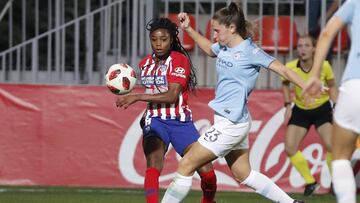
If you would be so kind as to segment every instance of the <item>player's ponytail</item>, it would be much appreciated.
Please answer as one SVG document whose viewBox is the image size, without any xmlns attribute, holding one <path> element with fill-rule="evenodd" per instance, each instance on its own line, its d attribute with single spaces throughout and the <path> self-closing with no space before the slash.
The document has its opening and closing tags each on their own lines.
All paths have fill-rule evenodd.
<svg viewBox="0 0 360 203">
<path fill-rule="evenodd" d="M 245 39 L 252 36 L 253 34 L 253 30 L 252 32 L 253 27 L 251 23 L 245 19 L 245 16 L 241 7 L 236 4 L 236 3 L 233 2 L 229 4 L 229 6 L 223 8 L 217 11 L 212 18 L 213 19 L 218 21 L 219 23 L 224 25 L 228 27 L 232 23 L 236 26 L 236 30 L 239 35 L 244 39 Z"/>
</svg>

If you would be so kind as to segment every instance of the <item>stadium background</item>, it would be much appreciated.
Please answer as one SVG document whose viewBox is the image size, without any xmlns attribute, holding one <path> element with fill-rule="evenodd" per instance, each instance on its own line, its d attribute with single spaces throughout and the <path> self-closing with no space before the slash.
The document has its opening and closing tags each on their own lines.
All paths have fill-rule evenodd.
<svg viewBox="0 0 360 203">
<path fill-rule="evenodd" d="M 191 13 L 195 28 L 210 38 L 211 34 L 209 19 L 215 10 L 227 4 L 231 1 L 207 0 L 156 0 L 152 1 L 140 0 L 10 0 L 0 2 L 0 98 L 0 140 L 0 185 L 31 186 L 67 186 L 141 188 L 145 164 L 140 143 L 141 133 L 137 123 L 144 105 L 140 103 L 127 110 L 116 109 L 114 104 L 115 98 L 104 86 L 104 74 L 108 66 L 117 62 L 127 63 L 136 67 L 138 60 L 151 50 L 145 27 L 146 22 L 155 16 L 161 15 L 173 18 L 180 11 Z M 251 162 L 254 169 L 262 171 L 288 192 L 302 192 L 303 180 L 285 157 L 282 141 L 285 129 L 282 124 L 283 104 L 282 94 L 279 90 L 281 83 L 277 76 L 269 72 L 261 72 L 256 91 L 251 95 L 250 108 L 254 121 L 250 137 L 252 145 Z M 260 28 L 256 34 L 256 38 L 266 51 L 284 62 L 296 56 L 295 50 L 297 35 L 307 31 L 308 0 L 245 0 L 239 2 L 244 8 L 249 19 Z M 216 77 L 213 65 L 214 59 L 206 57 L 186 34 L 181 32 L 180 36 L 190 53 L 196 67 L 200 87 L 196 95 L 192 96 L 190 104 L 194 111 L 194 120 L 200 133 L 212 123 L 212 113 L 206 103 L 212 98 Z M 330 185 L 330 176 L 324 160 L 324 148 L 313 130 L 301 146 L 310 162 L 311 168 L 321 184 L 320 193 L 328 193 Z M 343 70 L 347 52 L 348 39 L 345 30 L 335 41 L 333 49 L 334 53 L 332 62 L 337 81 Z M 219 181 L 219 190 L 234 191 L 238 190 L 247 191 L 232 179 L 224 161 L 220 159 L 215 164 Z M 169 184 L 179 158 L 170 149 L 164 172 L 160 179 L 162 188 Z M 354 153 L 353 165 L 358 184 L 360 188 L 358 153 Z M 194 189 L 199 189 L 198 178 L 195 178 Z M 133 91 L 142 91 L 140 86 Z M 324 25 L 324 17 L 320 22 Z M 322 10 L 324 16 L 325 6 Z"/>
</svg>

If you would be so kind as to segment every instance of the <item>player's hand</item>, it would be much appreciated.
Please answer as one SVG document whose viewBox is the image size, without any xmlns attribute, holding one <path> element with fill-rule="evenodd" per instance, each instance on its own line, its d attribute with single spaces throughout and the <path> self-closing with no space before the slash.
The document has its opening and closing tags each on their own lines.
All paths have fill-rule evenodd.
<svg viewBox="0 0 360 203">
<path fill-rule="evenodd" d="M 324 87 L 320 79 L 316 77 L 312 76 L 308 81 L 305 88 L 303 89 L 302 94 L 301 96 L 304 98 L 306 106 L 314 102 L 315 98 L 317 98 L 323 93 L 329 89 L 325 87 Z"/>
<path fill-rule="evenodd" d="M 178 18 L 180 23 L 180 27 L 185 30 L 189 28 L 190 26 L 190 21 L 189 17 L 187 13 L 182 12 L 178 14 Z"/>
<path fill-rule="evenodd" d="M 118 98 L 117 98 L 116 102 L 116 106 L 122 108 L 126 109 L 131 105 L 137 101 L 138 101 L 137 96 L 137 94 L 130 94 L 128 95 L 122 96 Z"/>
</svg>

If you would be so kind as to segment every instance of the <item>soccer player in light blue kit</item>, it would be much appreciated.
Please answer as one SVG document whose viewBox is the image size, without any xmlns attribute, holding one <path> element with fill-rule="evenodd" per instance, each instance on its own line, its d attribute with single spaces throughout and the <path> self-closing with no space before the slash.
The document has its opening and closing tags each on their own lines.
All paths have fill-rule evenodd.
<svg viewBox="0 0 360 203">
<path fill-rule="evenodd" d="M 230 3 L 229 7 L 225 7 L 216 12 L 212 19 L 212 25 L 217 43 L 213 44 L 206 38 L 201 35 L 189 26 L 189 17 L 185 12 L 178 15 L 181 27 L 186 31 L 209 56 L 217 57 L 216 68 L 218 76 L 218 81 L 215 94 L 215 98 L 208 104 L 215 112 L 214 121 L 214 125 L 203 134 L 184 157 L 180 161 L 176 176 L 163 197 L 162 203 L 175 203 L 180 201 L 185 198 L 191 187 L 192 183 L 192 177 L 197 168 L 214 160 L 219 157 L 225 157 L 228 165 L 235 179 L 242 184 L 247 185 L 263 196 L 275 202 L 286 203 L 300 203 L 304 201 L 295 200 L 290 197 L 265 175 L 251 169 L 249 161 L 249 152 L 248 135 L 251 125 L 251 118 L 247 106 L 248 98 L 255 85 L 261 67 L 272 70 L 301 87 L 305 87 L 305 82 L 293 72 L 274 58 L 268 55 L 253 42 L 250 37 L 249 24 L 245 19 L 242 9 L 238 7 L 236 3 Z"/>
<path fill-rule="evenodd" d="M 332 41 L 335 36 L 342 28 L 346 24 L 350 25 L 352 39 L 352 43 L 345 71 L 342 77 L 337 103 L 334 114 L 334 122 L 332 139 L 333 157 L 332 166 L 333 174 L 333 186 L 339 203 L 356 203 L 356 184 L 350 160 L 355 149 L 355 145 L 357 138 L 360 133 L 360 94 L 359 94 L 360 80 L 360 0 L 347 0 L 339 9 L 329 21 L 321 33 L 319 37 L 314 59 L 312 70 L 313 77 L 309 79 L 308 84 L 304 92 L 313 95 L 319 94 L 322 85 L 319 78 L 322 64 L 329 49 Z"/>
</svg>

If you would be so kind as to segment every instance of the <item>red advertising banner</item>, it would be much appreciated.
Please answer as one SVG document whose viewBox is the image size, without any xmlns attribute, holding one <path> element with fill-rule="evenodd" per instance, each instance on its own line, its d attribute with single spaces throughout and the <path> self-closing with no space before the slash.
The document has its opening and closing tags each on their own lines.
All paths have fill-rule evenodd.
<svg viewBox="0 0 360 203">
<path fill-rule="evenodd" d="M 141 188 L 143 184 L 145 170 L 146 166 L 141 144 L 142 136 L 139 121 L 146 104 L 139 102 L 124 110 L 115 107 L 116 96 L 102 86 L 60 86 L 38 85 L 22 85 L 0 84 L 0 184 L 11 185 L 42 185 L 85 186 Z M 249 105 L 253 121 L 250 135 L 251 151 L 251 163 L 254 170 L 260 171 L 268 176 L 288 192 L 303 192 L 304 181 L 290 163 L 284 152 L 284 146 L 283 142 L 285 130 L 283 119 L 284 112 L 282 95 L 280 91 L 258 91 L 253 92 L 250 98 Z M 319 193 L 328 192 L 330 185 L 330 178 L 329 171 L 326 165 L 324 148 L 317 134 L 312 130 L 302 143 L 301 149 L 309 161 L 311 171 L 321 185 Z M 200 88 L 190 99 L 190 106 L 193 112 L 194 123 L 201 134 L 213 123 L 213 111 L 206 105 L 214 96 L 214 89 Z M 218 190 L 236 190 L 249 191 L 249 189 L 241 185 L 233 179 L 224 159 L 217 159 L 214 163 L 218 180 Z M 167 187 L 173 176 L 180 158 L 171 147 L 167 153 L 165 165 L 160 181 L 161 187 Z M 360 161 L 353 160 L 355 174 L 359 177 Z M 194 189 L 199 189 L 199 178 L 196 174 L 193 183 Z M 142 88 L 136 88 L 133 92 L 141 92 Z M 354 156 L 359 157 L 357 152 Z"/>
</svg>

